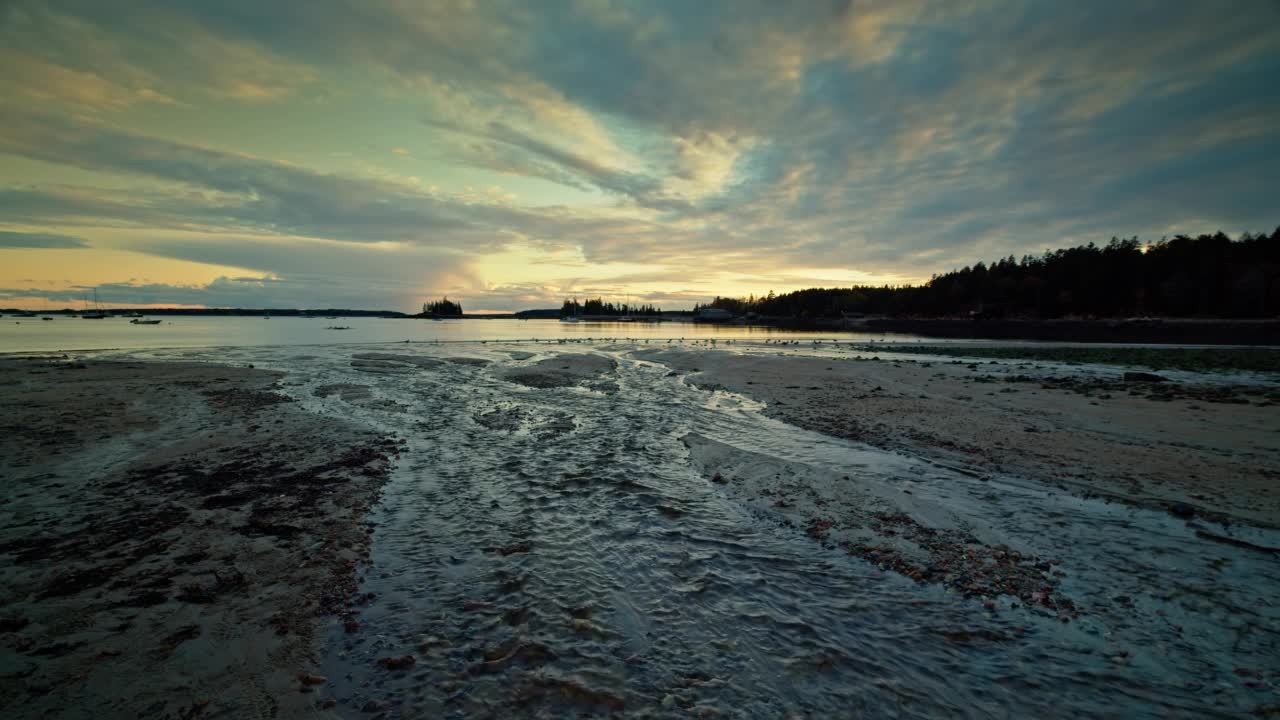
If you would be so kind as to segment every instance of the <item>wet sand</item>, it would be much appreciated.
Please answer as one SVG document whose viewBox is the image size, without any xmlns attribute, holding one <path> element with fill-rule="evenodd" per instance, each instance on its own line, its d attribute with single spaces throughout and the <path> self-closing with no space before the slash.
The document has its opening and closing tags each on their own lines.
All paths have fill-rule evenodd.
<svg viewBox="0 0 1280 720">
<path fill-rule="evenodd" d="M 361 522 L 378 493 L 396 449 L 391 440 L 346 422 L 303 411 L 275 389 L 280 373 L 203 364 L 73 361 L 61 358 L 0 359 L 0 404 L 4 417 L 0 438 L 0 668 L 0 713 L 9 718 L 178 717 L 313 717 L 321 703 L 313 693 L 317 627 L 324 616 L 343 613 L 355 588 L 355 567 L 368 552 L 368 530 Z"/>
<path fill-rule="evenodd" d="M 699 387 L 741 393 L 767 404 L 764 412 L 789 424 L 921 458 L 982 477 L 1034 482 L 1087 496 L 1098 496 L 1140 506 L 1276 528 L 1280 522 L 1280 387 L 1261 384 L 1231 384 L 1207 377 L 1204 382 L 1125 382 L 1123 369 L 1090 373 L 1028 363 L 906 359 L 881 361 L 875 352 L 861 352 L 862 359 L 789 356 L 785 354 L 742 354 L 720 351 L 645 351 L 639 356 L 669 365 Z"/>
<path fill-rule="evenodd" d="M 533 388 L 569 387 L 582 384 L 590 388 L 606 392 L 617 389 L 616 383 L 608 377 L 617 367 L 616 361 L 595 355 L 579 353 L 564 353 L 537 361 L 532 363 L 503 369 L 499 375 L 509 381 Z"/>
<path fill-rule="evenodd" d="M 736 354 L 700 347 L 655 350 L 628 343 L 557 349 L 531 344 L 412 346 L 403 350 L 250 348 L 170 353 L 174 359 L 269 364 L 279 372 L 183 362 L 0 361 L 4 429 L 0 507 L 0 711 L 7 717 L 669 716 L 679 714 L 737 717 L 835 716 L 853 706 L 873 715 L 986 717 L 996 714 L 1104 714 L 1100 690 L 1119 692 L 1117 705 L 1150 717 L 1268 707 L 1274 674 L 1274 534 L 1245 526 L 1277 527 L 1275 386 L 1214 382 L 1124 383 L 1119 370 L 1012 363 L 856 360 L 852 349 L 805 357 L 756 345 Z"/>
</svg>

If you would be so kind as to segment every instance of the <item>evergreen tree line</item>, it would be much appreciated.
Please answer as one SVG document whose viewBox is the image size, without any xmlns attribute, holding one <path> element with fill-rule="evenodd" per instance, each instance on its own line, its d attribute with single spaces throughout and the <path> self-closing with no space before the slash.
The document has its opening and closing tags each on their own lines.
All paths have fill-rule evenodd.
<svg viewBox="0 0 1280 720">
<path fill-rule="evenodd" d="M 1221 232 L 1193 237 L 1178 235 L 1144 247 L 1136 237 L 1052 251 L 1039 256 L 1008 257 L 989 264 L 982 262 L 933 277 L 921 286 L 862 286 L 808 289 L 776 295 L 742 298 L 717 298 L 707 305 L 736 313 L 789 318 L 827 318 L 850 314 L 938 317 L 943 316 L 1017 317 L 1130 317 L 1134 316 L 1255 318 L 1280 316 L 1280 231 L 1279 227 L 1270 235 L 1245 233 L 1235 240 Z"/>
<path fill-rule="evenodd" d="M 461 316 L 463 313 L 462 307 L 459 303 L 450 301 L 446 296 L 440 300 L 423 304 L 423 314 L 434 314 L 442 316 Z"/>
<path fill-rule="evenodd" d="M 588 299 L 581 303 L 575 298 L 565 300 L 559 313 L 562 317 L 587 315 L 594 316 L 656 316 L 661 314 L 661 309 L 651 304 L 640 305 L 620 304 L 605 302 L 600 298 Z"/>
</svg>

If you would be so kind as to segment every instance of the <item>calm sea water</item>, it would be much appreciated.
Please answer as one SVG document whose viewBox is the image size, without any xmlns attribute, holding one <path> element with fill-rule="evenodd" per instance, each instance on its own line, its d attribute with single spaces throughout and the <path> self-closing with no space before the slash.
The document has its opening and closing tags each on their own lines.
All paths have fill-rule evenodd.
<svg viewBox="0 0 1280 720">
<path fill-rule="evenodd" d="M 696 324 L 684 322 L 641 323 L 619 323 L 597 322 L 563 323 L 556 320 L 452 320 L 442 321 L 372 318 L 337 318 L 186 317 L 164 318 L 160 325 L 135 325 L 125 318 L 94 320 L 60 317 L 50 321 L 8 316 L 0 318 L 0 352 L 38 352 L 102 349 L 130 349 L 172 347 L 198 347 L 312 345 L 401 342 L 466 342 L 499 340 L 632 338 L 639 339 L 752 339 L 785 338 L 794 339 L 835 338 L 852 341 L 913 341 L 922 339 L 914 335 L 795 331 L 766 327 Z"/>
</svg>

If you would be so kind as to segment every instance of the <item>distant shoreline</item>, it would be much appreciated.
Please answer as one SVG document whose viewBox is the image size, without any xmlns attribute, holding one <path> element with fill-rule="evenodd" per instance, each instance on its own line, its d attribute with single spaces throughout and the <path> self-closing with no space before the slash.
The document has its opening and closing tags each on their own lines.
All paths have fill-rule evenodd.
<svg viewBox="0 0 1280 720">
<path fill-rule="evenodd" d="M 884 317 L 852 318 L 799 318 L 759 317 L 747 322 L 740 318 L 730 322 L 714 323 L 736 327 L 759 327 L 812 331 L 894 333 L 949 339 L 1026 340 L 1091 343 L 1118 343 L 1280 346 L 1280 319 L 1187 318 L 1035 319 L 904 318 Z M 374 318 L 416 320 L 558 320 L 537 310 L 513 314 L 486 313 L 457 316 L 435 316 L 413 315 L 391 311 L 320 309 L 228 309 L 121 309 L 104 311 L 119 316 L 134 312 L 153 317 L 264 317 L 322 319 L 345 318 Z M 661 316 L 636 319 L 636 323 L 694 321 L 690 315 L 668 313 Z M 76 316 L 82 311 L 59 309 L 33 313 L 42 316 Z M 626 323 L 621 318 L 592 317 L 581 320 L 594 323 Z M 0 309 L 0 315 L 7 317 L 33 312 L 19 309 Z"/>
</svg>

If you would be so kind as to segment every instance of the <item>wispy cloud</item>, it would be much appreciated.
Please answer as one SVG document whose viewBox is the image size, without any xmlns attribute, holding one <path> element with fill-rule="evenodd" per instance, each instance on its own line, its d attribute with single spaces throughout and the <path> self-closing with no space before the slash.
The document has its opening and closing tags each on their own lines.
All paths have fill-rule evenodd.
<svg viewBox="0 0 1280 720">
<path fill-rule="evenodd" d="M 201 307 L 247 307 L 260 308 L 305 307 L 317 297 L 298 281 L 267 277 L 220 277 L 208 283 L 187 285 L 162 283 L 106 283 L 92 287 L 76 286 L 55 290 L 32 288 L 0 288 L 0 300 L 38 299 L 52 303 L 66 303 L 69 307 L 80 303 L 89 291 L 93 291 L 108 305 L 171 305 Z M 362 295 L 331 288 L 325 297 L 332 298 L 335 304 L 325 307 L 353 307 L 359 305 Z"/>
<path fill-rule="evenodd" d="M 111 172 L 181 184 L 170 192 L 139 198 L 141 202 L 126 200 L 132 193 L 113 192 L 64 194 L 78 210 L 89 204 L 109 218 L 120 208 L 120 216 L 154 222 L 167 217 L 173 222 L 248 229 L 358 241 L 429 241 L 443 230 L 459 232 L 477 226 L 482 217 L 473 204 L 453 201 L 415 185 L 383 179 L 350 177 L 321 173 L 295 165 L 202 146 L 159 139 L 69 117 L 29 114 L 0 107 L 0 121 L 7 129 L 0 136 L 0 152 L 98 172 Z M 58 193 L 47 193 L 31 200 L 39 207 L 53 207 Z M 12 190 L 10 200 L 35 194 L 28 190 Z M 500 215 L 510 211 L 494 209 Z"/>
<path fill-rule="evenodd" d="M 0 248 L 15 248 L 66 249 L 83 248 L 89 245 L 81 238 L 59 234 L 0 231 Z"/>
</svg>

